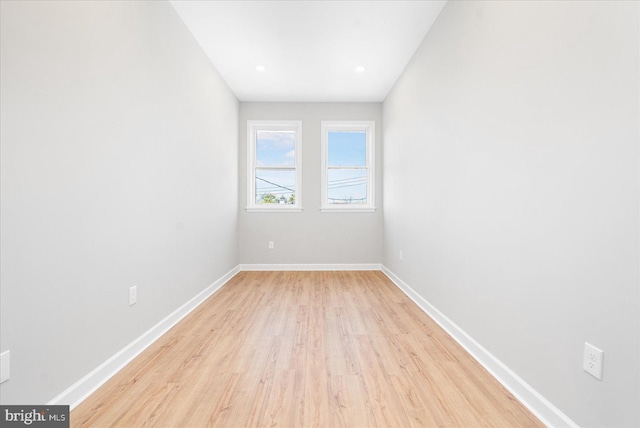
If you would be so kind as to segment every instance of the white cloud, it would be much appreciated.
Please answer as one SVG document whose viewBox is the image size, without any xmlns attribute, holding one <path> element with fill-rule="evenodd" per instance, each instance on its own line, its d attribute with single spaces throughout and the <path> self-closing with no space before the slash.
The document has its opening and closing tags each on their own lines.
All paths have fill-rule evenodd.
<svg viewBox="0 0 640 428">
<path fill-rule="evenodd" d="M 274 149 L 293 149 L 295 146 L 295 133 L 292 131 L 257 131 L 257 144 L 263 146 L 267 146 Z"/>
</svg>

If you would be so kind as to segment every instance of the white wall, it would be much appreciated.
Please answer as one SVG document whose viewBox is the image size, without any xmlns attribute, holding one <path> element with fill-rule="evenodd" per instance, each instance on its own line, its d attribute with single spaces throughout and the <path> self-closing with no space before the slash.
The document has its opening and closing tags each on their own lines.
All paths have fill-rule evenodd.
<svg viewBox="0 0 640 428">
<path fill-rule="evenodd" d="M 343 264 L 380 263 L 382 246 L 382 189 L 381 176 L 382 120 L 380 103 L 241 103 L 239 129 L 239 257 L 241 263 L 250 264 L 274 263 L 279 264 L 317 264 L 338 263 Z M 321 141 L 321 129 L 320 124 L 322 120 L 374 120 L 376 124 L 376 149 L 377 155 L 376 186 L 376 204 L 378 208 L 375 213 L 320 213 Z M 303 213 L 270 213 L 246 212 L 247 196 L 246 171 L 247 135 L 247 120 L 302 120 L 302 162 L 303 166 L 302 189 Z M 274 241 L 276 247 L 272 250 L 268 250 L 268 241 Z"/>
<path fill-rule="evenodd" d="M 383 105 L 384 127 L 384 264 L 581 426 L 640 426 L 639 277 L 639 2 L 451 2 L 447 5 Z M 581 370 L 584 341 L 605 350 L 604 379 L 600 382 Z M 399 250 L 404 251 L 404 262 L 398 259 Z"/>
<path fill-rule="evenodd" d="M 115 2 L 1 1 L 1 193 L 1 351 L 11 350 L 11 379 L 1 386 L 1 403 L 45 403 L 217 279 L 237 264 L 237 101 L 168 2 Z M 138 285 L 138 304 L 128 307 L 128 286 Z"/>
</svg>

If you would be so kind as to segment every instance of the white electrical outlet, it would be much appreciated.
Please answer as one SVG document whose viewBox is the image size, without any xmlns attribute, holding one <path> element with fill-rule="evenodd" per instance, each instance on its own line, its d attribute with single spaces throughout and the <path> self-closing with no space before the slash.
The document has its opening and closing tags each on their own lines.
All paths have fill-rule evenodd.
<svg viewBox="0 0 640 428">
<path fill-rule="evenodd" d="M 268 249 L 274 249 L 274 241 L 268 241 Z"/>
<path fill-rule="evenodd" d="M 399 255 L 399 260 L 402 261 L 403 261 L 403 252 L 404 251 L 400 250 Z"/>
<path fill-rule="evenodd" d="M 134 305 L 137 301 L 137 286 L 134 286 L 129 288 L 129 306 Z"/>
<path fill-rule="evenodd" d="M 5 381 L 9 380 L 10 376 L 10 351 L 4 351 L 0 356 L 0 383 L 4 383 Z"/>
<path fill-rule="evenodd" d="M 602 380 L 603 358 L 604 352 L 601 350 L 588 343 L 585 343 L 584 350 L 583 369 L 588 373 L 600 380 Z"/>
</svg>

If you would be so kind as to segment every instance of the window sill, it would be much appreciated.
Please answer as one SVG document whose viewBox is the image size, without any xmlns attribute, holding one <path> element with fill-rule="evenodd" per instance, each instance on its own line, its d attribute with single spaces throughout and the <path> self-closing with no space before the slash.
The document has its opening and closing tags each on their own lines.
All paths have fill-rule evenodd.
<svg viewBox="0 0 640 428">
<path fill-rule="evenodd" d="M 246 212 L 258 212 L 262 213 L 269 212 L 277 212 L 281 213 L 286 212 L 290 213 L 295 212 L 302 212 L 304 208 L 300 207 L 291 207 L 287 208 L 283 207 L 275 207 L 271 208 L 261 207 L 247 207 L 245 208 Z"/>
<path fill-rule="evenodd" d="M 372 207 L 359 207 L 347 208 L 339 207 L 341 208 L 335 207 L 321 207 L 320 210 L 322 212 L 345 213 L 372 213 L 376 211 L 376 208 Z"/>
</svg>

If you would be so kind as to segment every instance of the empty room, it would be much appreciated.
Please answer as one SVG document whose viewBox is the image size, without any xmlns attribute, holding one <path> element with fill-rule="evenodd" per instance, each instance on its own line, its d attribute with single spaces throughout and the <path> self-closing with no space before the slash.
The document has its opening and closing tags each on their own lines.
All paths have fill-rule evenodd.
<svg viewBox="0 0 640 428">
<path fill-rule="evenodd" d="M 232 1 L 0 0 L 0 425 L 79 427 L 640 427 L 640 1 L 435 0 L 431 1 Z"/>
</svg>

